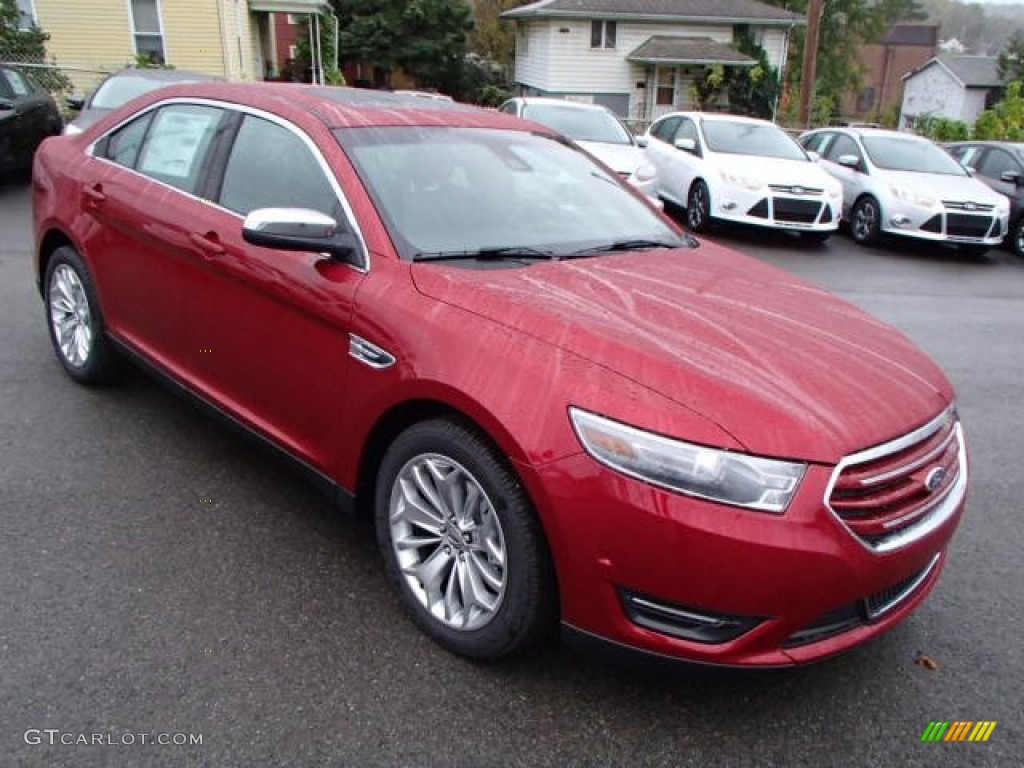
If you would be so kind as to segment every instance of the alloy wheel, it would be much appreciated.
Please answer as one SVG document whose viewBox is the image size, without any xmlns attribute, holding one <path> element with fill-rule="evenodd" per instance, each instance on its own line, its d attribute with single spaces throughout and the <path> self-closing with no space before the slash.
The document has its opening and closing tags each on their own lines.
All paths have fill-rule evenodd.
<svg viewBox="0 0 1024 768">
<path fill-rule="evenodd" d="M 389 524 L 393 549 L 401 573 L 416 600 L 436 619 L 449 628 L 464 631 L 476 630 L 488 624 L 496 615 L 504 598 L 508 578 L 505 537 L 495 508 L 478 480 L 463 466 L 447 456 L 432 453 L 416 455 L 402 467 L 393 483 L 390 497 Z"/>
<path fill-rule="evenodd" d="M 77 273 L 69 265 L 61 264 L 53 272 L 49 288 L 49 303 L 51 324 L 58 349 L 65 360 L 70 365 L 80 369 L 88 363 L 92 348 L 93 334 L 93 327 L 91 310 L 84 286 Z"/>
</svg>

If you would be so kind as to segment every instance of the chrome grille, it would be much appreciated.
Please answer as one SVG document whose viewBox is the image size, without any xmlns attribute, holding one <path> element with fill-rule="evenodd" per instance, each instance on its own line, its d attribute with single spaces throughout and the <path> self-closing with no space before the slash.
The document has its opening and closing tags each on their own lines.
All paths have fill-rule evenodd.
<svg viewBox="0 0 1024 768">
<path fill-rule="evenodd" d="M 826 503 L 853 534 L 875 551 L 890 551 L 926 535 L 953 514 L 966 491 L 966 462 L 962 431 L 954 410 L 949 409 L 925 426 L 891 442 L 846 458 L 834 471 Z"/>
<path fill-rule="evenodd" d="M 942 200 L 943 204 L 947 209 L 968 211 L 985 212 L 990 212 L 994 209 L 994 205 L 990 204 L 977 203 L 969 201 L 956 201 Z"/>
<path fill-rule="evenodd" d="M 805 187 L 798 185 L 784 185 L 770 184 L 769 188 L 774 192 L 786 194 L 812 196 L 820 196 L 823 192 L 822 188 Z"/>
<path fill-rule="evenodd" d="M 773 197 L 772 202 L 773 218 L 778 221 L 812 224 L 817 220 L 822 208 L 822 203 L 818 201 Z"/>
</svg>

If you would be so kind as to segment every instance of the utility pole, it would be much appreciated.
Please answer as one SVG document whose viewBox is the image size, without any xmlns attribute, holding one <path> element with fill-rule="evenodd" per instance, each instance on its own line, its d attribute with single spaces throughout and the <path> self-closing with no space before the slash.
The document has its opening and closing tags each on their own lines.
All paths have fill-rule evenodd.
<svg viewBox="0 0 1024 768">
<path fill-rule="evenodd" d="M 815 86 L 818 48 L 821 22 L 825 4 L 828 0 L 809 0 L 807 11 L 807 26 L 803 54 L 798 120 L 802 128 L 810 128 L 810 112 Z"/>
</svg>

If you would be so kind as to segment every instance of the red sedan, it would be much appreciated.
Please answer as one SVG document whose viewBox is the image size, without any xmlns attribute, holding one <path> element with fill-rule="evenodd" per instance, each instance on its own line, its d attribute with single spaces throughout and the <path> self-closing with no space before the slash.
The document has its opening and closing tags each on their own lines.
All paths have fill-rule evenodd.
<svg viewBox="0 0 1024 768">
<path fill-rule="evenodd" d="M 496 659 L 527 646 L 559 626 L 571 638 L 678 659 L 736 665 L 784 665 L 821 658 L 861 643 L 906 618 L 935 586 L 963 508 L 968 478 L 964 442 L 950 383 L 932 361 L 899 333 L 816 287 L 727 249 L 691 239 L 595 160 L 542 126 L 460 105 L 368 91 L 294 86 L 208 84 L 174 87 L 145 96 L 75 136 L 50 139 L 36 156 L 34 183 L 37 276 L 56 356 L 72 379 L 88 385 L 110 379 L 126 359 L 136 361 L 290 459 L 342 505 L 374 522 L 387 573 L 414 621 L 444 647 L 467 656 Z"/>
</svg>

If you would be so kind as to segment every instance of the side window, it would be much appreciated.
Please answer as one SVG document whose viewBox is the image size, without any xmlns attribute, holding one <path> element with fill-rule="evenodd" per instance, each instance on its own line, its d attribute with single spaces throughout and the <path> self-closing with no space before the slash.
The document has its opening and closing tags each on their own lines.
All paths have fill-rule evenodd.
<svg viewBox="0 0 1024 768">
<path fill-rule="evenodd" d="M 999 179 L 1002 173 L 1006 171 L 1013 171 L 1020 172 L 1020 167 L 1010 154 L 1001 149 L 995 148 L 990 148 L 986 154 L 982 157 L 977 168 L 978 173 L 992 179 Z"/>
<path fill-rule="evenodd" d="M 511 114 L 516 115 L 516 106 L 515 102 L 507 102 L 500 107 L 499 111 L 503 113 Z"/>
<path fill-rule="evenodd" d="M 271 207 L 305 208 L 338 217 L 339 201 L 322 167 L 306 144 L 290 130 L 262 118 L 246 115 L 243 119 L 226 166 L 219 199 L 221 205 L 243 216 L 256 209 Z"/>
<path fill-rule="evenodd" d="M 861 154 L 855 141 L 851 138 L 843 134 L 836 134 L 835 138 L 828 150 L 825 156 L 831 161 L 837 163 L 839 158 L 844 155 L 854 155 L 860 160 L 862 160 Z"/>
<path fill-rule="evenodd" d="M 655 124 L 651 131 L 651 135 L 660 140 L 670 144 L 681 119 L 680 117 L 669 117 Z"/>
<path fill-rule="evenodd" d="M 9 69 L 4 68 L 0 70 L 0 79 L 6 80 L 8 86 L 14 97 L 23 97 L 29 95 L 32 90 L 25 78 L 19 72 Z"/>
<path fill-rule="evenodd" d="M 824 157 L 830 147 L 835 136 L 833 133 L 819 133 L 811 136 L 802 138 L 800 141 L 805 150 L 815 152 L 819 155 Z"/>
<path fill-rule="evenodd" d="M 106 140 L 104 150 L 101 156 L 127 168 L 134 168 L 138 158 L 139 150 L 145 137 L 147 130 L 155 112 L 150 112 L 113 132 Z"/>
<path fill-rule="evenodd" d="M 223 116 L 223 111 L 216 108 L 196 105 L 178 104 L 161 108 L 156 113 L 136 165 L 139 172 L 189 193 L 197 194 L 203 164 Z"/>
<path fill-rule="evenodd" d="M 676 132 L 674 137 L 674 141 L 681 139 L 687 138 L 691 139 L 695 142 L 698 149 L 700 148 L 700 143 L 696 126 L 692 120 L 686 119 L 682 119 Z"/>
</svg>

